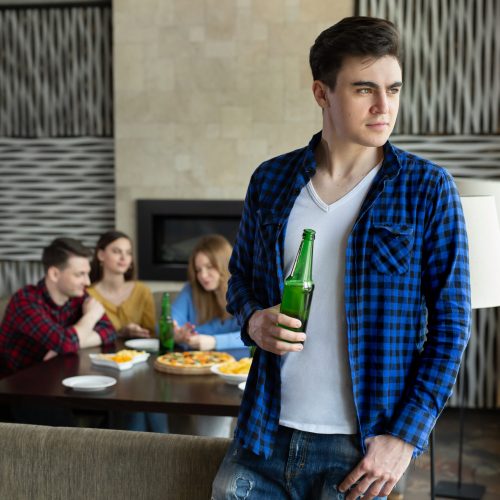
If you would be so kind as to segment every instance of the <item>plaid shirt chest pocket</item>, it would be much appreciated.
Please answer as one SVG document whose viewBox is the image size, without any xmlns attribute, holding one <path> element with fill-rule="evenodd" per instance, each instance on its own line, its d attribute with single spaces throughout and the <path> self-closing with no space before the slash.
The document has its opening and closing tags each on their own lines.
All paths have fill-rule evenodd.
<svg viewBox="0 0 500 500">
<path fill-rule="evenodd" d="M 371 264 L 378 272 L 385 274 L 404 274 L 409 270 L 410 266 L 412 251 L 414 244 L 414 232 L 412 226 L 405 224 L 395 224 L 379 221 L 374 221 L 372 225 L 372 241 Z"/>
<path fill-rule="evenodd" d="M 281 301 L 281 291 L 278 284 L 282 281 L 281 260 L 278 238 L 282 228 L 281 217 L 273 211 L 260 209 L 257 213 L 257 229 L 254 242 L 254 277 L 258 277 L 259 281 L 269 281 L 269 284 L 265 288 L 267 297 L 264 301 L 262 296 L 260 299 L 263 303 L 274 305 Z M 277 283 L 278 287 L 274 286 L 271 293 L 270 283 Z M 260 289 L 262 284 L 255 283 L 255 289 Z M 278 276 L 278 281 L 270 278 Z"/>
</svg>

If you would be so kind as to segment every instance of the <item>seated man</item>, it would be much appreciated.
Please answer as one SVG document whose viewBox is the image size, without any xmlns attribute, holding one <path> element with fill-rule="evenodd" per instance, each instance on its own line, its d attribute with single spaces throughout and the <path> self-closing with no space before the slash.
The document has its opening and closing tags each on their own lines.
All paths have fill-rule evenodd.
<svg viewBox="0 0 500 500">
<path fill-rule="evenodd" d="M 104 307 L 96 300 L 88 296 L 85 289 L 89 284 L 90 258 L 91 252 L 77 240 L 66 238 L 57 238 L 43 250 L 42 261 L 45 272 L 44 278 L 36 285 L 28 285 L 16 292 L 10 300 L 0 327 L 0 375 L 6 375 L 61 354 L 76 352 L 80 348 L 84 348 L 113 343 L 117 334 L 104 312 Z"/>
</svg>

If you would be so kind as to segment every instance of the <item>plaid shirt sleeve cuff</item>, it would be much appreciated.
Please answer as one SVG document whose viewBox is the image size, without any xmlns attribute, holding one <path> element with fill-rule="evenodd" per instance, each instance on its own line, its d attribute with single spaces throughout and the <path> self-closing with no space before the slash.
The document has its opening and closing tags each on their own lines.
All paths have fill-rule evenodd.
<svg viewBox="0 0 500 500">
<path fill-rule="evenodd" d="M 49 349 L 51 349 L 60 354 L 71 353 L 77 352 L 79 348 L 79 340 L 76 329 L 72 326 L 66 329 L 66 334 L 62 343 L 58 346 L 48 346 Z"/>
<path fill-rule="evenodd" d="M 242 325 L 241 332 L 241 338 L 245 345 L 250 346 L 256 346 L 255 342 L 252 340 L 248 334 L 248 323 L 250 318 L 255 311 L 263 309 L 257 302 L 251 301 L 245 303 L 237 317 L 239 324 Z"/>
<path fill-rule="evenodd" d="M 404 406 L 400 412 L 395 414 L 395 417 L 391 425 L 387 428 L 387 433 L 395 436 L 415 446 L 413 453 L 413 457 L 417 457 L 427 449 L 429 436 L 434 426 L 436 418 L 424 409 L 413 404 L 409 403 Z"/>
<path fill-rule="evenodd" d="M 98 334 L 101 338 L 103 345 L 113 344 L 117 337 L 116 332 L 110 321 L 104 316 L 96 325 L 94 329 Z"/>
</svg>

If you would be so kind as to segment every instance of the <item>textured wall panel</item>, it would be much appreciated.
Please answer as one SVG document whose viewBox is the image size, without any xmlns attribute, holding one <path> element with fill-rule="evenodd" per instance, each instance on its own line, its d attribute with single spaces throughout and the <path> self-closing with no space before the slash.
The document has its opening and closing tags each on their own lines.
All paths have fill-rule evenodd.
<svg viewBox="0 0 500 500">
<path fill-rule="evenodd" d="M 0 136 L 13 137 L 113 136 L 112 84 L 112 36 L 110 7 L 70 7 L 62 8 L 0 9 Z"/>
<path fill-rule="evenodd" d="M 500 90 L 500 38 L 497 33 L 500 22 L 500 2 L 496 0 L 399 0 L 358 0 L 357 9 L 360 14 L 386 18 L 396 23 L 401 31 L 404 47 L 404 76 L 405 86 L 401 94 L 402 104 L 396 133 L 433 134 L 437 133 L 462 134 L 498 133 L 500 129 L 499 116 Z"/>
<path fill-rule="evenodd" d="M 93 246 L 99 234 L 114 226 L 114 161 L 113 140 L 108 138 L 10 139 L 0 139 L 0 260 L 39 260 L 42 248 L 57 236 L 70 236 L 80 239 L 85 243 Z"/>
<path fill-rule="evenodd" d="M 391 140 L 396 146 L 433 161 L 439 165 L 448 169 L 454 176 L 489 179 L 500 179 L 500 135 L 452 135 L 430 136 L 408 135 L 392 135 Z"/>
<path fill-rule="evenodd" d="M 56 236 L 70 236 L 81 239 L 88 245 L 94 245 L 98 235 L 114 226 L 114 179 L 112 67 L 112 35 L 110 2 L 97 6 L 91 6 L 47 6 L 9 8 L 0 6 L 0 288 L 0 295 L 11 293 L 24 284 L 36 282 L 43 272 L 40 262 L 42 248 Z"/>
<path fill-rule="evenodd" d="M 0 297 L 4 297 L 10 295 L 20 288 L 27 284 L 35 284 L 44 275 L 42 263 L 38 259 L 38 262 L 20 261 L 0 261 Z"/>
</svg>

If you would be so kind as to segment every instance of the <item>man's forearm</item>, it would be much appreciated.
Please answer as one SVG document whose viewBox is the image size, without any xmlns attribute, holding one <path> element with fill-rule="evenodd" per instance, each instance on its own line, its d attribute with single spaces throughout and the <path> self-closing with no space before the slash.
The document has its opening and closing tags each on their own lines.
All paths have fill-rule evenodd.
<svg viewBox="0 0 500 500">
<path fill-rule="evenodd" d="M 94 329 L 101 316 L 97 316 L 99 315 L 89 312 L 84 314 L 80 319 L 74 326 L 78 336 L 80 345 L 81 348 L 90 347 L 101 345 L 102 341 L 100 336 Z"/>
<path fill-rule="evenodd" d="M 83 336 L 77 335 L 79 336 L 80 348 L 85 348 L 94 347 L 98 346 L 102 344 L 102 340 L 99 334 L 95 331 L 91 331 Z"/>
</svg>

